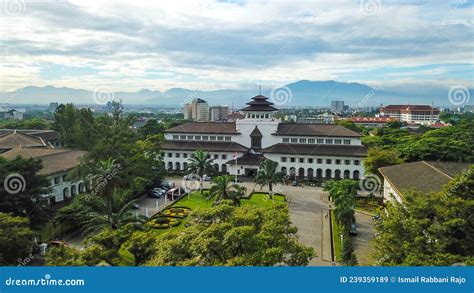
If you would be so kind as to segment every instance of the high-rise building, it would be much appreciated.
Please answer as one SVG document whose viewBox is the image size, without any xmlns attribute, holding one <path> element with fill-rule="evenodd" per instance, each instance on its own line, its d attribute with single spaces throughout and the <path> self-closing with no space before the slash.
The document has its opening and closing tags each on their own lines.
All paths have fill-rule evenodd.
<svg viewBox="0 0 474 293">
<path fill-rule="evenodd" d="M 49 106 L 49 111 L 53 113 L 55 112 L 59 105 L 57 102 L 51 102 Z"/>
<path fill-rule="evenodd" d="M 340 113 L 344 112 L 344 101 L 331 101 L 331 111 L 336 113 Z"/>
<path fill-rule="evenodd" d="M 230 112 L 230 108 L 227 106 L 214 106 L 210 107 L 210 113 L 209 111 L 210 117 L 210 121 L 226 121 Z"/>
<path fill-rule="evenodd" d="M 196 121 L 209 121 L 209 106 L 207 102 L 203 100 L 198 98 L 199 99 L 194 99 L 191 103 L 187 103 L 184 107 L 183 109 L 184 119 L 186 119 Z"/>
</svg>

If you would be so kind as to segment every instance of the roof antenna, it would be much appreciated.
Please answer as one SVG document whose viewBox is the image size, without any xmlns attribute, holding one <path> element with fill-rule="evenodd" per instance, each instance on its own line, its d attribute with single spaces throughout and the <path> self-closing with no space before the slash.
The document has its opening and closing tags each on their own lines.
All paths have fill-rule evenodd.
<svg viewBox="0 0 474 293">
<path fill-rule="evenodd" d="M 259 95 L 263 94 L 261 92 L 261 85 L 260 83 L 259 90 Z"/>
</svg>

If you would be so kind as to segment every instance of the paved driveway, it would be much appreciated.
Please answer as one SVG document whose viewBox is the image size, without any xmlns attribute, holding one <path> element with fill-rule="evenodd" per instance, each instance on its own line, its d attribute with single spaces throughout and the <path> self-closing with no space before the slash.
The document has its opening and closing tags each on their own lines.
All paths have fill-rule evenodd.
<svg viewBox="0 0 474 293">
<path fill-rule="evenodd" d="M 371 257 L 371 242 L 374 237 L 374 224 L 371 216 L 359 212 L 355 212 L 358 234 L 355 238 L 354 245 L 355 252 L 359 263 L 359 265 L 372 265 L 373 261 Z"/>
</svg>

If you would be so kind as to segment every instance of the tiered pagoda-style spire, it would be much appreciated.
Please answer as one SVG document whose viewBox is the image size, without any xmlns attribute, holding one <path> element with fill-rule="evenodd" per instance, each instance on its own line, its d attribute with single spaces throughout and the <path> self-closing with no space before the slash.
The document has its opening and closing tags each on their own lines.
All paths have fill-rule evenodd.
<svg viewBox="0 0 474 293">
<path fill-rule="evenodd" d="M 262 95 L 258 95 L 254 97 L 253 97 L 251 102 L 246 103 L 248 106 L 240 110 L 242 111 L 249 112 L 249 111 L 254 112 L 261 112 L 278 111 L 278 109 L 274 107 L 273 108 L 273 103 L 269 102 L 267 97 L 266 97 Z"/>
</svg>

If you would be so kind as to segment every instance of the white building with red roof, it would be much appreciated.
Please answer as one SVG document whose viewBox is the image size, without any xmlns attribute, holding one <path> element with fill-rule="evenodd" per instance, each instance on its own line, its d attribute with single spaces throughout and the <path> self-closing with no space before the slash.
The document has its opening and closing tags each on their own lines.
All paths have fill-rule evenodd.
<svg viewBox="0 0 474 293">
<path fill-rule="evenodd" d="M 439 110 L 428 105 L 388 105 L 380 108 L 380 116 L 386 116 L 400 120 L 401 122 L 405 122 L 411 124 L 416 124 L 429 125 L 439 121 Z"/>
</svg>

